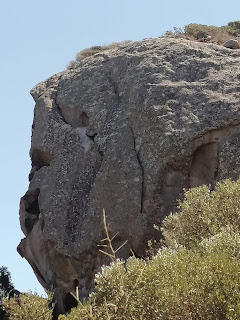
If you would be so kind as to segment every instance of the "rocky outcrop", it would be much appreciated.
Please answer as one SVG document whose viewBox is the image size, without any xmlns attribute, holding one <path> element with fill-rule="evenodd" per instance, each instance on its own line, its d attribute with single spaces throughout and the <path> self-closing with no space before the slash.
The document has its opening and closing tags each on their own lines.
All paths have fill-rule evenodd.
<svg viewBox="0 0 240 320">
<path fill-rule="evenodd" d="M 240 47 L 240 46 L 237 40 L 233 39 L 230 39 L 226 41 L 224 45 L 226 48 L 235 49 L 239 49 Z"/>
<path fill-rule="evenodd" d="M 118 257 L 127 258 L 132 249 L 137 256 L 144 255 L 148 239 L 159 237 L 152 224 L 160 224 L 164 217 L 176 208 L 177 200 L 183 196 L 183 188 L 196 187 L 202 184 L 208 184 L 213 188 L 218 180 L 229 177 L 235 179 L 239 176 L 240 114 L 240 52 L 212 44 L 193 42 L 181 39 L 157 38 L 123 45 L 83 59 L 76 68 L 57 74 L 36 86 L 31 92 L 36 104 L 32 132 L 30 185 L 28 190 L 21 200 L 20 213 L 21 228 L 25 236 L 18 248 L 20 254 L 28 260 L 44 288 L 55 288 L 59 311 L 65 311 L 73 305 L 69 292 L 74 292 L 78 286 L 81 299 L 92 290 L 94 275 L 104 263 L 109 263 L 107 256 L 100 253 L 97 246 L 104 237 L 102 221 L 102 208 L 106 210 L 110 235 L 118 234 L 113 243 L 116 247 L 128 239 L 127 243 L 118 253 Z"/>
</svg>

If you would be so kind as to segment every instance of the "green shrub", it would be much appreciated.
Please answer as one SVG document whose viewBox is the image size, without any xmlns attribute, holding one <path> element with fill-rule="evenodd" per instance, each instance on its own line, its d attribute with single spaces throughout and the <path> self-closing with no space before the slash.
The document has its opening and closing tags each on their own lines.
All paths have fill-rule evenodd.
<svg viewBox="0 0 240 320">
<path fill-rule="evenodd" d="M 195 320 L 202 319 L 206 320 L 227 319 L 236 320 L 240 318 L 240 269 L 239 265 L 240 237 L 232 232 L 221 232 L 223 233 L 204 241 L 195 252 L 182 247 L 176 250 L 167 248 L 161 249 L 157 255 L 151 260 L 146 261 L 132 257 L 125 262 L 118 260 L 112 263 L 110 267 L 103 267 L 101 272 L 96 277 L 96 288 L 88 302 L 81 304 L 68 315 L 58 317 L 62 320 L 66 319 L 70 320 L 77 319 L 128 319 L 137 320 L 141 319 L 148 320 L 162 319 L 166 320 L 175 319 Z"/>
<path fill-rule="evenodd" d="M 10 273 L 7 268 L 8 267 L 2 266 L 0 268 L 0 319 L 3 318 L 3 317 L 5 313 L 2 308 L 2 300 L 7 297 L 8 297 L 11 292 L 15 289 L 11 279 L 11 277 Z"/>
<path fill-rule="evenodd" d="M 184 33 L 189 36 L 192 37 L 196 38 L 199 32 L 207 33 L 208 34 L 217 33 L 218 31 L 218 27 L 214 26 L 210 26 L 198 24 L 189 24 L 184 27 Z"/>
<path fill-rule="evenodd" d="M 40 297 L 36 294 L 22 294 L 18 297 L 8 299 L 6 298 L 3 302 L 3 307 L 7 314 L 10 320 L 52 320 L 52 310 L 48 308 L 49 302 L 47 299 Z"/>
<path fill-rule="evenodd" d="M 95 291 L 89 298 L 87 302 L 79 303 L 78 307 L 73 309 L 68 315 L 60 315 L 58 320 L 77 320 L 81 319 L 102 320 L 113 319 L 120 320 L 174 320 L 178 319 L 191 320 L 214 320 L 218 319 L 235 320 L 240 319 L 240 261 L 239 257 L 240 249 L 240 235 L 228 228 L 217 235 L 203 241 L 199 245 L 195 250 L 188 250 L 182 246 L 177 249 L 162 248 L 152 260 L 139 259 L 132 257 L 125 261 L 116 260 L 109 266 L 103 266 L 101 273 L 96 275 L 96 286 Z M 18 299 L 12 299 L 3 303 L 10 314 L 10 320 L 51 319 L 51 312 L 47 306 L 47 300 L 33 295 L 23 296 Z"/>
<path fill-rule="evenodd" d="M 240 21 L 232 21 L 234 22 L 229 22 L 226 27 L 226 28 L 230 34 L 232 34 L 234 36 L 239 36 L 240 34 Z"/>
<path fill-rule="evenodd" d="M 162 230 L 166 245 L 172 247 L 180 245 L 191 248 L 197 245 L 204 238 L 208 238 L 221 232 L 222 228 L 229 226 L 236 231 L 240 231 L 240 180 L 233 182 L 229 180 L 225 180 L 225 181 L 216 185 L 215 191 L 210 192 L 209 188 L 206 186 L 191 189 L 185 193 L 185 197 L 184 201 L 179 203 L 179 212 L 168 216 L 164 219 Z"/>
<path fill-rule="evenodd" d="M 198 40 L 203 41 L 200 39 L 204 38 L 204 34 L 211 36 L 211 40 L 210 38 L 209 41 L 217 42 L 218 44 L 222 44 L 227 40 L 228 40 L 233 37 L 236 37 L 240 35 L 240 21 L 232 21 L 234 22 L 229 22 L 227 25 L 218 27 L 216 26 L 211 26 L 193 23 L 189 24 L 185 26 L 183 31 L 179 28 L 174 28 L 173 31 L 167 31 L 164 36 L 177 37 L 184 37 L 191 40 Z"/>
</svg>

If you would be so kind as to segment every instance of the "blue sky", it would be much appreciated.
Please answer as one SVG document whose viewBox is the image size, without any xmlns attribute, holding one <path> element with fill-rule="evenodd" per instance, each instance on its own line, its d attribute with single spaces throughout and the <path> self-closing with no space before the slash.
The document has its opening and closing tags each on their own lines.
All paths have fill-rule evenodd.
<svg viewBox="0 0 240 320">
<path fill-rule="evenodd" d="M 26 191 L 28 187 L 28 174 L 30 170 L 30 164 L 29 153 L 34 102 L 29 93 L 30 89 L 37 83 L 58 72 L 64 70 L 69 61 L 74 59 L 77 52 L 93 45 L 103 45 L 114 41 L 131 40 L 139 40 L 143 38 L 157 37 L 176 26 L 181 27 L 190 23 L 199 23 L 218 26 L 227 24 L 229 21 L 240 20 L 240 2 L 236 0 L 223 1 L 219 0 L 202 1 L 176 0 L 123 0 L 119 1 L 109 0 L 64 0 L 43 0 L 39 1 L 31 0 L 8 0 L 0 2 L 0 39 L 1 43 L 0 58 L 1 66 L 0 89 L 1 93 L 0 104 L 0 114 L 1 118 L 0 131 L 0 178 L 0 265 L 6 265 L 11 273 L 14 284 L 18 290 L 23 291 L 33 290 L 42 295 L 43 291 L 27 262 L 18 255 L 16 247 L 23 236 L 19 225 L 18 216 L 19 199 Z"/>
</svg>

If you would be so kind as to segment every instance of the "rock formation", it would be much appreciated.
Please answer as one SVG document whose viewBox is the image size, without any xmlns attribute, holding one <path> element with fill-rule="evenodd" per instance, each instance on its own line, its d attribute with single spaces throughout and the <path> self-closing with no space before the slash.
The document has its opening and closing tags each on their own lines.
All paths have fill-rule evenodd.
<svg viewBox="0 0 240 320">
<path fill-rule="evenodd" d="M 113 243 L 116 247 L 128 239 L 127 243 L 118 253 L 118 257 L 127 258 L 131 248 L 138 257 L 144 255 L 148 240 L 159 236 L 152 224 L 160 224 L 164 217 L 176 209 L 177 199 L 182 197 L 184 188 L 207 184 L 214 188 L 216 181 L 229 177 L 235 179 L 239 176 L 240 114 L 240 52 L 209 43 L 199 43 L 181 39 L 159 38 L 124 44 L 83 59 L 76 68 L 57 74 L 34 87 L 31 92 L 36 103 L 32 131 L 32 141 L 30 153 L 32 164 L 29 189 L 21 199 L 20 210 L 21 227 L 25 236 L 18 248 L 19 253 L 28 260 L 41 284 L 46 288 L 55 288 L 59 312 L 69 309 L 73 304 L 70 293 L 79 287 L 80 298 L 86 297 L 92 288 L 94 275 L 104 263 L 109 263 L 107 256 L 99 253 L 98 246 L 104 236 L 102 221 L 102 208 L 106 210 L 110 235 L 118 234 Z"/>
<path fill-rule="evenodd" d="M 230 39 L 226 41 L 224 45 L 226 48 L 235 49 L 239 49 L 240 47 L 238 41 L 234 39 Z"/>
</svg>

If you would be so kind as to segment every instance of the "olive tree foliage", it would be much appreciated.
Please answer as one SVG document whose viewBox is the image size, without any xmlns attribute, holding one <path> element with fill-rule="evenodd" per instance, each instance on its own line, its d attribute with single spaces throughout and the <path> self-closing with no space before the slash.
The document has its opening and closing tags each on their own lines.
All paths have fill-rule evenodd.
<svg viewBox="0 0 240 320">
<path fill-rule="evenodd" d="M 1 296 L 7 296 L 14 288 L 14 286 L 12 282 L 10 273 L 7 268 L 8 267 L 3 266 L 1 267 L 0 268 L 0 292 Z"/>
<path fill-rule="evenodd" d="M 53 309 L 49 307 L 49 300 L 45 298 L 40 297 L 34 293 L 30 293 L 26 294 L 21 294 L 17 297 L 14 297 L 10 299 L 3 299 L 3 307 L 7 314 L 9 320 L 52 320 L 52 313 Z"/>
<path fill-rule="evenodd" d="M 0 268 L 0 319 L 4 314 L 4 312 L 2 308 L 2 300 L 7 297 L 12 290 L 14 290 L 14 286 L 12 282 L 10 273 L 7 268 L 8 267 L 2 266 Z"/>
</svg>

